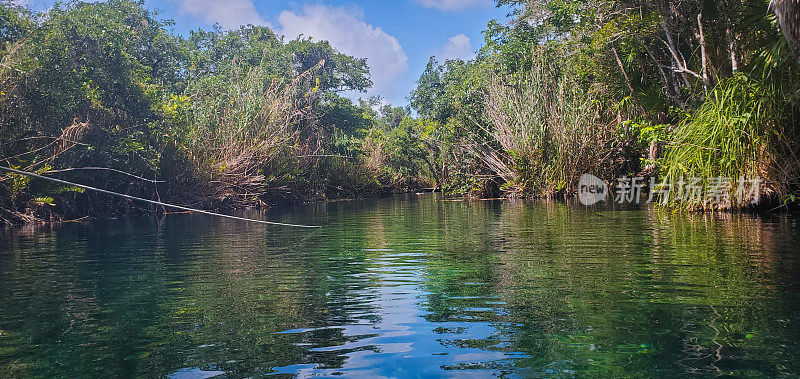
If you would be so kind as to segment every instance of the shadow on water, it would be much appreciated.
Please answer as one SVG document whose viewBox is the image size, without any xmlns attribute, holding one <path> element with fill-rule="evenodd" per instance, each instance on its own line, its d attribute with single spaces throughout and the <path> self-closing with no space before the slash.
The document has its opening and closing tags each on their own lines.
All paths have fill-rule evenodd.
<svg viewBox="0 0 800 379">
<path fill-rule="evenodd" d="M 322 375 L 422 376 L 458 374 L 520 376 L 621 375 L 719 375 L 792 376 L 800 373 L 800 284 L 800 262 L 795 251 L 800 238 L 797 219 L 785 216 L 766 219 L 743 215 L 718 216 L 674 214 L 648 209 L 586 209 L 573 204 L 532 202 L 450 202 L 430 195 L 323 204 L 274 210 L 267 215 L 277 221 L 326 225 L 317 231 L 278 228 L 194 215 L 172 215 L 160 218 L 131 218 L 62 225 L 51 230 L 25 230 L 0 233 L 0 376 L 201 376 Z"/>
</svg>

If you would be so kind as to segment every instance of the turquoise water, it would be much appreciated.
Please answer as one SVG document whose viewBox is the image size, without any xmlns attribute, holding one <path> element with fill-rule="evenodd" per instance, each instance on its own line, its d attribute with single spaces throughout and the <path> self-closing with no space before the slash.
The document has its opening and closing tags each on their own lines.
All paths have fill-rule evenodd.
<svg viewBox="0 0 800 379">
<path fill-rule="evenodd" d="M 529 202 L 455 202 L 428 195 L 314 205 L 274 210 L 258 216 L 285 222 L 325 225 L 316 231 L 268 227 L 199 215 L 139 217 L 0 232 L 0 377 L 37 376 L 83 377 L 128 376 L 162 377 L 355 376 L 418 377 L 446 376 L 505 377 L 729 375 L 744 376 L 800 376 L 800 228 L 795 217 L 720 216 L 673 214 L 650 210 L 587 209 L 572 204 Z"/>
</svg>

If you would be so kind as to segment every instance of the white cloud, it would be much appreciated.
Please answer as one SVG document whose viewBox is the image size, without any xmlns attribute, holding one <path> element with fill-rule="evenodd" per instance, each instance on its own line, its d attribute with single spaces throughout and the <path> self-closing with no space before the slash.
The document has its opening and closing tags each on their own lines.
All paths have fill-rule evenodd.
<svg viewBox="0 0 800 379">
<path fill-rule="evenodd" d="M 322 5 L 304 6 L 299 14 L 291 11 L 282 11 L 278 17 L 280 28 L 279 32 L 289 39 L 293 39 L 301 35 L 312 37 L 316 40 L 328 40 L 334 48 L 343 53 L 360 58 L 366 58 L 374 84 L 373 90 L 384 93 L 393 93 L 395 84 L 399 76 L 408 70 L 408 59 L 404 50 L 396 38 L 388 34 L 381 29 L 365 22 L 363 11 L 359 8 L 330 7 Z"/>
<path fill-rule="evenodd" d="M 170 0 L 179 4 L 181 12 L 190 14 L 201 18 L 206 22 L 210 24 L 218 23 L 222 28 L 229 29 L 234 29 L 240 26 L 249 24 L 260 25 L 269 25 L 256 9 L 252 0 Z"/>
<path fill-rule="evenodd" d="M 463 34 L 458 34 L 449 38 L 447 43 L 442 48 L 437 56 L 442 61 L 450 59 L 459 59 L 468 60 L 475 57 L 474 49 L 471 42 L 470 38 Z"/>
<path fill-rule="evenodd" d="M 478 7 L 491 7 L 493 4 L 492 0 L 416 0 L 416 2 L 426 8 L 433 8 L 444 11 L 454 11 Z"/>
</svg>

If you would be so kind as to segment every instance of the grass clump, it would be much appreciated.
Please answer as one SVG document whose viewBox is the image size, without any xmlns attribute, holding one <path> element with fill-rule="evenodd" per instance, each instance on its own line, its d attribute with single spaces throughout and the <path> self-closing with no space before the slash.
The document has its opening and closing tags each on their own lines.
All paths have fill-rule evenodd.
<svg viewBox="0 0 800 379">
<path fill-rule="evenodd" d="M 263 67 L 254 67 L 231 84 L 202 81 L 193 84 L 187 91 L 192 102 L 191 127 L 185 144 L 187 154 L 197 170 L 210 186 L 213 196 L 218 199 L 233 198 L 240 202 L 246 202 L 264 192 L 271 180 L 281 176 L 289 175 L 291 168 L 298 165 L 298 156 L 313 154 L 314 147 L 300 139 L 301 125 L 311 114 L 311 105 L 316 96 L 312 88 L 316 70 L 325 63 L 321 63 L 288 82 L 273 79 Z"/>
<path fill-rule="evenodd" d="M 750 191 L 742 192 L 739 184 L 743 181 L 749 182 L 761 178 L 760 195 L 788 194 L 798 188 L 798 155 L 793 143 L 797 134 L 795 119 L 797 112 L 797 107 L 792 98 L 768 81 L 754 79 L 742 73 L 719 83 L 695 113 L 678 126 L 667 145 L 662 164 L 664 181 L 670 184 L 670 202 L 691 208 L 716 208 L 727 209 L 750 205 L 753 200 Z M 729 178 L 731 182 L 724 186 L 725 200 L 718 203 L 705 199 L 686 199 L 679 196 L 681 192 L 680 184 L 688 182 L 691 178 L 698 178 L 700 184 L 710 185 L 718 178 Z"/>
<path fill-rule="evenodd" d="M 599 94 L 578 82 L 575 74 L 564 68 L 558 66 L 544 53 L 538 53 L 528 70 L 524 70 L 514 75 L 494 76 L 488 86 L 488 95 L 486 99 L 486 112 L 492 123 L 492 135 L 499 144 L 500 149 L 483 154 L 484 161 L 507 181 L 506 189 L 522 194 L 536 193 L 550 196 L 577 187 L 577 182 L 582 173 L 602 171 L 613 137 L 613 129 L 607 121 L 603 120 Z"/>
</svg>

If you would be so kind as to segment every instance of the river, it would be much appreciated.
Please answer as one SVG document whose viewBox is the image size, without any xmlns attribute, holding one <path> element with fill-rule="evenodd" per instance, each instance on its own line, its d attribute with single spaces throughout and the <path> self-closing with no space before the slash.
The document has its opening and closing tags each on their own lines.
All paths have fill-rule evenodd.
<svg viewBox="0 0 800 379">
<path fill-rule="evenodd" d="M 324 225 L 317 230 L 276 227 L 198 215 L 180 214 L 157 217 L 133 217 L 0 232 L 0 376 L 87 377 L 128 376 L 163 377 L 339 376 L 406 377 L 457 376 L 551 377 L 572 376 L 669 376 L 683 374 L 754 376 L 796 376 L 800 374 L 800 230 L 796 216 L 776 216 L 679 214 L 650 209 L 585 208 L 571 203 L 523 201 L 444 201 L 436 195 L 409 196 L 300 206 L 249 215 L 284 222 Z"/>
</svg>

